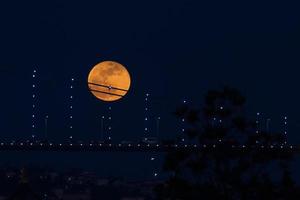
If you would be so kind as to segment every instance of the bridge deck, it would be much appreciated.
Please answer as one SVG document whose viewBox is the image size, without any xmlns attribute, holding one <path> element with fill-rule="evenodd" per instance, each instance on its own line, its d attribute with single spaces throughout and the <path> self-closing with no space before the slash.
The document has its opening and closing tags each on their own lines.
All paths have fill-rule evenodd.
<svg viewBox="0 0 300 200">
<path fill-rule="evenodd" d="M 262 146 L 257 145 L 255 146 L 249 146 L 241 145 L 243 146 L 225 145 L 208 145 L 186 144 L 175 144 L 171 145 L 153 144 L 91 144 L 93 143 L 85 144 L 75 144 L 71 143 L 67 144 L 57 143 L 24 143 L 0 143 L 0 151 L 39 151 L 76 152 L 87 152 L 91 151 L 98 152 L 160 152 L 185 151 L 193 151 L 197 152 L 204 151 L 242 151 L 246 152 L 250 151 L 271 152 L 289 152 L 300 153 L 300 147 L 296 146 L 280 146 L 276 145 Z"/>
</svg>

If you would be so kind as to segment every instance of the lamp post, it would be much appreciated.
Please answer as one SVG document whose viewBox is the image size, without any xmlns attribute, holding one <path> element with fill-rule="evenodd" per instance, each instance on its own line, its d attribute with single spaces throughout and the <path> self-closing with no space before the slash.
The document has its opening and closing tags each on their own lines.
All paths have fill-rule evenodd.
<svg viewBox="0 0 300 200">
<path fill-rule="evenodd" d="M 156 135 L 157 133 L 156 137 L 157 135 L 157 140 L 158 140 L 160 132 L 160 119 L 162 118 L 158 117 L 157 116 L 156 125 L 157 132 Z"/>
<path fill-rule="evenodd" d="M 48 141 L 48 117 L 49 119 L 48 115 L 46 115 L 44 121 L 45 119 L 45 141 Z"/>
<path fill-rule="evenodd" d="M 269 133 L 270 129 L 270 123 L 271 119 L 269 117 L 266 121 L 266 132 Z"/>
<path fill-rule="evenodd" d="M 101 116 L 100 123 L 100 138 L 98 138 L 102 141 L 103 141 L 104 135 L 104 122 L 105 116 Z"/>
</svg>

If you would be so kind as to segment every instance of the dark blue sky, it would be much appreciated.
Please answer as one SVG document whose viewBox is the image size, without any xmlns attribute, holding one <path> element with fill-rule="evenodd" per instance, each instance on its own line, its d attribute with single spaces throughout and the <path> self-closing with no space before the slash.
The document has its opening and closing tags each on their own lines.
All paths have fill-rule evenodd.
<svg viewBox="0 0 300 200">
<path fill-rule="evenodd" d="M 237 2 L 219 1 L 209 2 L 193 1 L 88 1 L 5 1 L 0 4 L 0 82 L 1 93 L 0 132 L 5 138 L 20 137 L 25 138 L 31 135 L 32 70 L 36 68 L 38 72 L 38 131 L 42 136 L 44 115 L 49 114 L 49 134 L 54 139 L 66 138 L 70 134 L 67 127 L 68 112 L 69 80 L 75 76 L 74 129 L 74 137 L 86 139 L 93 139 L 99 130 L 99 116 L 106 111 L 107 104 L 96 100 L 87 90 L 86 81 L 89 70 L 98 62 L 105 60 L 116 60 L 127 67 L 132 77 L 132 86 L 130 92 L 122 101 L 113 103 L 113 138 L 134 140 L 143 136 L 143 95 L 148 91 L 152 97 L 152 117 L 161 116 L 161 133 L 168 137 L 179 133 L 179 127 L 171 113 L 182 99 L 187 98 L 195 104 L 200 103 L 203 93 L 208 89 L 218 87 L 224 84 L 239 88 L 248 99 L 249 116 L 259 111 L 272 119 L 271 128 L 275 127 L 284 115 L 288 115 L 290 123 L 290 139 L 299 143 L 298 130 L 300 126 L 299 109 L 300 96 L 298 92 L 299 83 L 300 49 L 300 20 L 299 5 L 286 3 L 242 1 Z"/>
</svg>

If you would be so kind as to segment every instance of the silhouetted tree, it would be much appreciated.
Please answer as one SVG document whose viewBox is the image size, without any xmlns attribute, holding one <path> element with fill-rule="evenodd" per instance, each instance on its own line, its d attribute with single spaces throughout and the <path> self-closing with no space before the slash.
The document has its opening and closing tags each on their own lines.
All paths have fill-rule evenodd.
<svg viewBox="0 0 300 200">
<path fill-rule="evenodd" d="M 207 92 L 204 105 L 202 109 L 197 109 L 184 105 L 178 108 L 175 113 L 179 117 L 185 119 L 189 125 L 186 134 L 191 143 L 195 143 L 202 147 L 200 151 L 177 150 L 167 154 L 164 165 L 164 169 L 172 174 L 171 178 L 156 188 L 157 199 L 219 199 L 223 200 L 242 199 L 248 200 L 273 199 L 299 199 L 299 194 L 290 174 L 289 167 L 289 162 L 293 155 L 292 151 L 284 145 L 284 138 L 282 133 L 272 133 L 260 130 L 257 134 L 257 123 L 247 118 L 247 114 L 244 107 L 246 100 L 236 89 L 226 87 L 221 90 L 212 90 Z"/>
</svg>

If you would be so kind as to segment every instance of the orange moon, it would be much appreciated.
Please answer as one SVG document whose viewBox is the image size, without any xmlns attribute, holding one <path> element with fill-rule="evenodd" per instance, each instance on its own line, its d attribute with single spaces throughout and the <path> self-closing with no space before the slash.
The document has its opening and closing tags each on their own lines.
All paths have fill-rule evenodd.
<svg viewBox="0 0 300 200">
<path fill-rule="evenodd" d="M 88 86 L 91 93 L 97 98 L 103 101 L 107 101 L 109 102 L 118 100 L 125 96 L 130 88 L 131 82 L 130 74 L 124 66 L 117 62 L 113 61 L 103 61 L 94 66 L 90 72 L 88 76 Z"/>
</svg>

